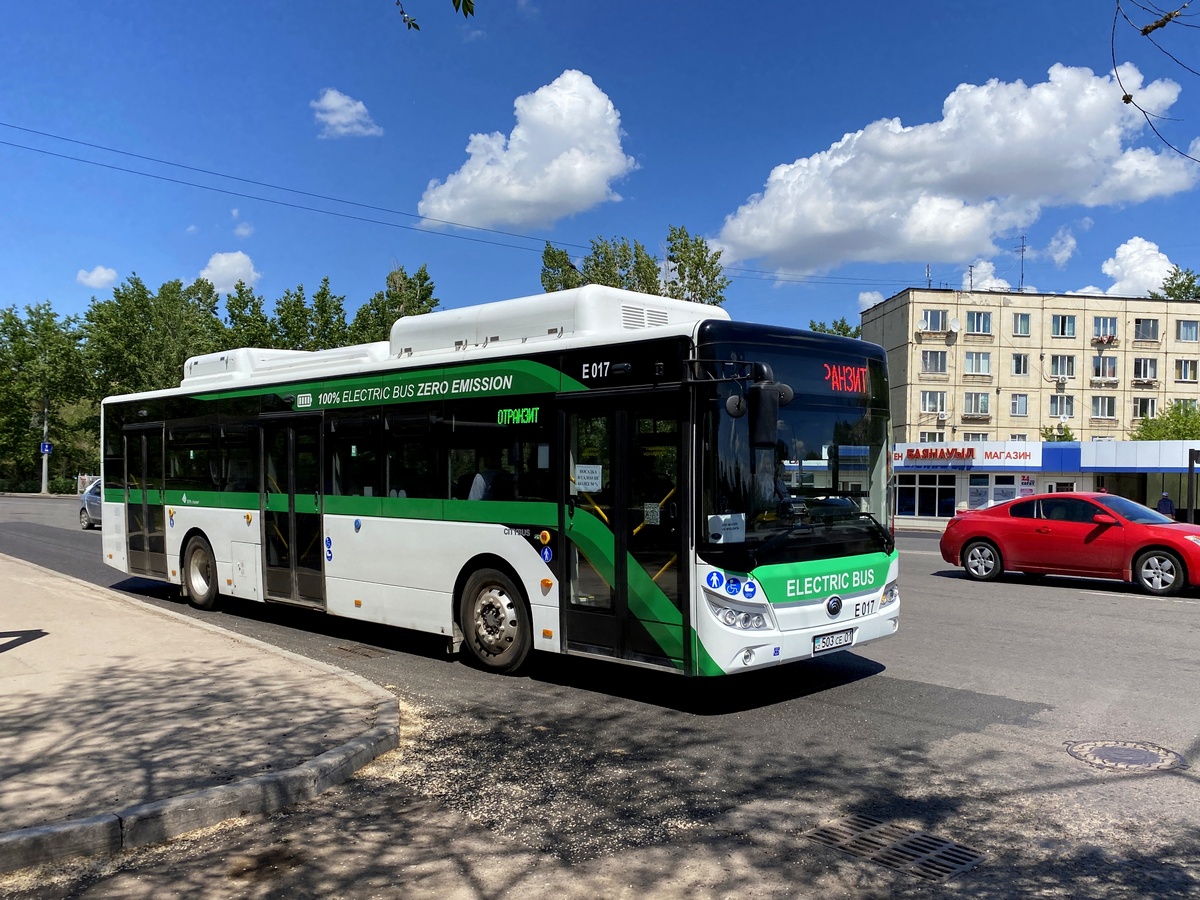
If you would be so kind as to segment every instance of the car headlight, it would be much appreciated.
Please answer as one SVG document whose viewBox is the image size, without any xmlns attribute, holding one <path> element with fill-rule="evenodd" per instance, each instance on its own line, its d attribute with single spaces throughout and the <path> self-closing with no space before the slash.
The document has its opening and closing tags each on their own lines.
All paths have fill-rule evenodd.
<svg viewBox="0 0 1200 900">
<path fill-rule="evenodd" d="M 882 609 L 898 601 L 900 596 L 898 585 L 898 581 L 892 581 L 886 585 L 882 593 L 880 603 L 880 608 Z"/>
<path fill-rule="evenodd" d="M 1200 545 L 1200 535 L 1189 535 L 1184 536 L 1186 540 L 1188 540 L 1195 544 Z"/>
</svg>

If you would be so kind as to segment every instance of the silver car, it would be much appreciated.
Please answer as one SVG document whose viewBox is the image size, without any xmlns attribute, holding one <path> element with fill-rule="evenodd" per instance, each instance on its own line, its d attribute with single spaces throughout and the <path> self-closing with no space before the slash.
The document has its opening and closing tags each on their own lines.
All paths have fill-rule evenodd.
<svg viewBox="0 0 1200 900">
<path fill-rule="evenodd" d="M 81 503 L 79 513 L 79 520 L 81 527 L 85 530 L 101 526 L 102 505 L 101 482 L 98 478 L 81 494 Z"/>
</svg>

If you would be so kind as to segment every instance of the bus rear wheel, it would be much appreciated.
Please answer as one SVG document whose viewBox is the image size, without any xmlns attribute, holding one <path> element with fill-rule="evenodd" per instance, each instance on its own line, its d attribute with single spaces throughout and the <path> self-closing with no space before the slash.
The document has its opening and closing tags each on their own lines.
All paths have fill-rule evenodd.
<svg viewBox="0 0 1200 900">
<path fill-rule="evenodd" d="M 514 673 L 525 661 L 532 647 L 532 625 L 530 611 L 519 590 L 504 573 L 491 569 L 482 569 L 473 573 L 464 586 L 460 603 L 460 623 L 464 636 L 464 642 L 474 658 L 485 668 L 500 673 Z"/>
<path fill-rule="evenodd" d="M 185 551 L 183 576 L 190 604 L 196 608 L 204 610 L 212 609 L 215 604 L 218 594 L 217 568 L 212 550 L 208 542 L 202 537 L 193 537 L 188 543 Z"/>
</svg>

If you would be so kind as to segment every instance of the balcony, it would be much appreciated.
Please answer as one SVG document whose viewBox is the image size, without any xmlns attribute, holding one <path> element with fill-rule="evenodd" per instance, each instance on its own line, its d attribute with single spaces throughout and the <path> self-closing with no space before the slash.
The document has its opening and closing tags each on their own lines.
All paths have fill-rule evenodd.
<svg viewBox="0 0 1200 900">
<path fill-rule="evenodd" d="M 1114 387 L 1118 385 L 1119 381 L 1118 377 L 1102 376 L 1092 376 L 1089 383 L 1093 386 L 1102 387 Z"/>
<path fill-rule="evenodd" d="M 1133 378 L 1130 382 L 1131 386 L 1138 387 L 1157 387 L 1159 383 L 1158 378 Z"/>
<path fill-rule="evenodd" d="M 981 413 L 975 412 L 965 412 L 960 415 L 963 422 L 983 422 L 990 421 L 991 417 L 991 414 L 986 412 Z"/>
<path fill-rule="evenodd" d="M 1120 342 L 1118 336 L 1111 334 L 1105 335 L 1094 335 L 1091 340 L 1093 344 L 1100 346 L 1117 346 Z"/>
</svg>

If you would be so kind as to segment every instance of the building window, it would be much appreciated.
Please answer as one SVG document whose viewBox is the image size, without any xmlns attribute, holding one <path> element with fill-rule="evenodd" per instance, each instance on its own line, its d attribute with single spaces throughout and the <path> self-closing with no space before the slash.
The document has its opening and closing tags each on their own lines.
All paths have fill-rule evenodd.
<svg viewBox="0 0 1200 900">
<path fill-rule="evenodd" d="M 1093 319 L 1093 338 L 1112 337 L 1117 337 L 1117 317 L 1102 317 L 1098 316 Z"/>
<path fill-rule="evenodd" d="M 964 414 L 977 415 L 990 415 L 990 410 L 989 404 L 990 400 L 990 394 L 986 392 L 966 392 L 964 395 L 964 406 L 963 410 Z"/>
<path fill-rule="evenodd" d="M 1103 418 L 1116 419 L 1116 397 L 1096 395 L 1092 397 L 1092 418 Z"/>
<path fill-rule="evenodd" d="M 1053 315 L 1051 334 L 1055 337 L 1074 337 L 1076 332 L 1075 327 L 1076 317 L 1073 315 Z"/>
<path fill-rule="evenodd" d="M 1159 337 L 1159 320 L 1155 318 L 1135 318 L 1134 323 L 1134 340 L 1158 341 Z"/>
<path fill-rule="evenodd" d="M 922 350 L 922 373 L 937 373 L 944 374 L 947 370 L 947 351 Z"/>
<path fill-rule="evenodd" d="M 1015 393 L 1011 395 L 1011 415 L 1016 416 L 1028 416 L 1028 394 L 1020 393 Z"/>
<path fill-rule="evenodd" d="M 939 443 L 946 442 L 946 437 L 944 432 L 940 431 L 921 431 L 919 434 L 919 443 Z"/>
<path fill-rule="evenodd" d="M 897 500 L 896 513 L 900 516 L 921 516 L 950 518 L 954 516 L 956 499 L 955 492 L 955 474 L 929 473 L 914 474 L 904 473 L 897 475 Z"/>
<path fill-rule="evenodd" d="M 925 309 L 922 314 L 922 326 L 923 330 L 935 332 L 943 332 L 947 330 L 946 310 L 936 309 Z"/>
<path fill-rule="evenodd" d="M 991 334 L 991 313 L 982 311 L 969 311 L 967 314 L 967 334 Z"/>
<path fill-rule="evenodd" d="M 1157 379 L 1157 358 L 1135 358 L 1133 376 L 1136 379 L 1143 379 L 1150 380 Z"/>
<path fill-rule="evenodd" d="M 1013 336 L 1030 336 L 1030 313 L 1013 313 Z"/>
<path fill-rule="evenodd" d="M 1117 360 L 1115 356 L 1097 356 L 1093 358 L 1092 378 L 1104 378 L 1115 379 L 1117 376 Z"/>
<path fill-rule="evenodd" d="M 1051 355 L 1051 375 L 1055 377 L 1075 377 L 1075 355 Z"/>
<path fill-rule="evenodd" d="M 1153 397 L 1134 397 L 1134 418 L 1151 418 L 1155 416 L 1157 411 L 1157 398 Z"/>
<path fill-rule="evenodd" d="M 1074 399 L 1072 395 L 1050 394 L 1049 412 L 1052 417 L 1059 417 L 1066 416 L 1070 418 L 1074 417 Z"/>
<path fill-rule="evenodd" d="M 931 413 L 944 412 L 946 409 L 945 401 L 946 397 L 946 391 L 920 391 L 920 409 L 922 413 Z"/>
<path fill-rule="evenodd" d="M 1027 433 L 1011 433 L 1009 439 L 1009 440 L 1014 441 L 1027 441 L 1028 437 Z"/>
<path fill-rule="evenodd" d="M 1014 353 L 1012 359 L 1012 374 L 1026 376 L 1029 374 L 1029 354 L 1025 353 Z"/>
<path fill-rule="evenodd" d="M 1174 402 L 1184 408 L 1191 410 L 1197 410 L 1200 406 L 1200 401 L 1195 398 L 1182 398 L 1174 400 Z"/>
<path fill-rule="evenodd" d="M 980 432 L 964 432 L 963 440 L 967 442 L 984 442 L 989 440 L 988 433 Z"/>
<path fill-rule="evenodd" d="M 1182 382 L 1197 382 L 1198 378 L 1197 359 L 1177 359 L 1175 362 L 1175 380 Z"/>
<path fill-rule="evenodd" d="M 967 351 L 965 355 L 965 365 L 964 374 L 983 375 L 990 375 L 990 352 L 971 351 Z"/>
<path fill-rule="evenodd" d="M 1177 322 L 1177 340 L 1185 342 L 1197 342 L 1200 338 L 1200 331 L 1197 320 L 1181 320 Z"/>
</svg>

